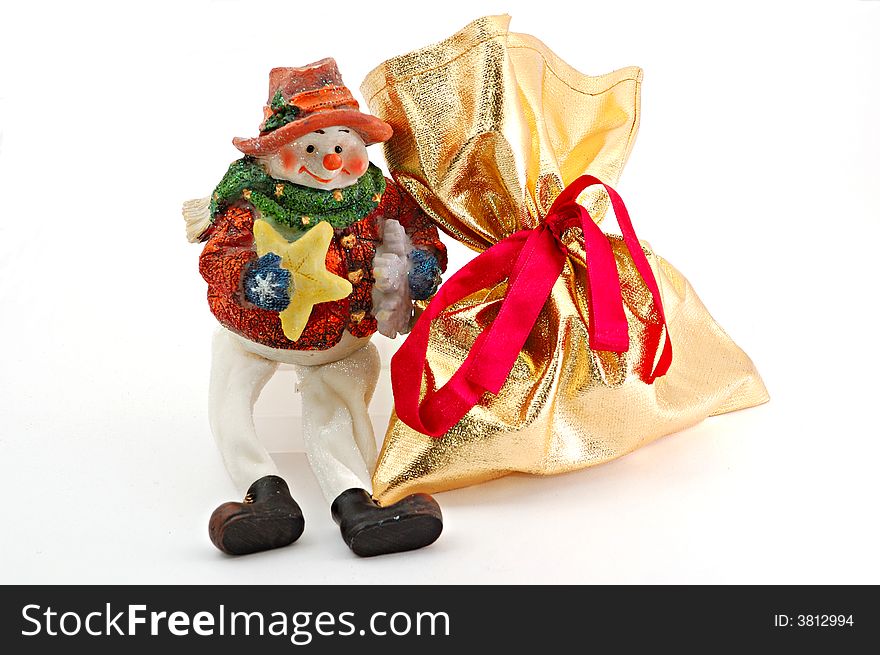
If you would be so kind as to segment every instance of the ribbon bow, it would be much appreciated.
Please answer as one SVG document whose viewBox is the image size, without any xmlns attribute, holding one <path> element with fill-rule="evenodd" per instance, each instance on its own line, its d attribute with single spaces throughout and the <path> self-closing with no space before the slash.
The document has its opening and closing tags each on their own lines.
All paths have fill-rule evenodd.
<svg viewBox="0 0 880 655">
<path fill-rule="evenodd" d="M 616 191 L 595 177 L 586 175 L 574 180 L 555 200 L 543 223 L 538 228 L 516 232 L 487 249 L 449 279 L 440 289 L 414 326 L 411 333 L 391 360 L 391 375 L 397 416 L 412 429 L 434 437 L 444 436 L 487 392 L 497 394 L 506 380 L 554 285 L 562 271 L 568 252 L 560 237 L 567 228 L 579 225 L 583 231 L 590 319 L 588 327 L 590 349 L 625 353 L 629 347 L 628 325 L 624 311 L 619 277 L 611 246 L 606 236 L 577 199 L 582 190 L 600 183 L 608 193 L 627 248 L 638 271 L 650 291 L 664 327 L 665 339 L 661 355 L 645 381 L 649 384 L 667 372 L 672 360 L 672 349 L 657 283 L 634 230 L 624 203 Z M 446 384 L 437 390 L 429 389 L 420 403 L 420 388 L 427 364 L 426 358 L 431 322 L 448 307 L 479 290 L 495 286 L 506 278 L 509 282 L 498 313 L 490 327 L 478 336 L 463 363 Z"/>
</svg>

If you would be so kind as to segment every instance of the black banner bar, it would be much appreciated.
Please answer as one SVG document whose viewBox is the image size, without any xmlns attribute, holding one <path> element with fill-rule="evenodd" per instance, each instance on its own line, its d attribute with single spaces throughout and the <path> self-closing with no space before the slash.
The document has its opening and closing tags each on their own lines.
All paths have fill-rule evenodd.
<svg viewBox="0 0 880 655">
<path fill-rule="evenodd" d="M 5 587 L 0 605 L 3 647 L 16 647 L 4 652 L 63 652 L 71 646 L 99 654 L 127 652 L 128 647 L 148 646 L 151 652 L 192 652 L 192 647 L 209 649 L 211 653 L 238 652 L 259 647 L 259 653 L 338 652 L 343 648 L 356 648 L 358 653 L 450 653 L 449 648 L 490 646 L 491 652 L 555 652 L 555 648 L 585 652 L 609 643 L 627 653 L 650 644 L 677 652 L 711 652 L 762 645 L 785 648 L 805 646 L 842 653 L 880 639 L 880 604 L 874 587 L 545 587 L 307 586 L 303 587 L 209 586 L 194 587 L 122 586 L 37 587 Z"/>
</svg>

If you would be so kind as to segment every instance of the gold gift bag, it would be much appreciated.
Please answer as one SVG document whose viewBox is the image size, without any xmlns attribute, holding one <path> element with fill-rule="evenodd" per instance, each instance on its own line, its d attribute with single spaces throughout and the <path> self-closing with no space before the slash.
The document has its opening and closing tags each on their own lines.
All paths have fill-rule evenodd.
<svg viewBox="0 0 880 655">
<path fill-rule="evenodd" d="M 643 250 L 657 283 L 674 356 L 665 376 L 645 380 L 658 358 L 658 308 L 621 237 L 608 236 L 619 276 L 630 347 L 621 353 L 590 349 L 590 308 L 583 235 L 577 226 L 560 237 L 568 251 L 563 268 L 511 370 L 497 394 L 488 394 L 440 439 L 419 433 L 393 414 L 373 478 L 374 496 L 384 505 L 416 492 L 432 493 L 491 480 L 512 472 L 555 474 L 607 462 L 663 436 L 691 426 L 707 417 L 767 402 L 768 393 L 750 359 L 713 320 L 683 275 L 645 246 Z M 534 37 L 508 32 L 509 16 L 479 18 L 446 41 L 387 61 L 371 72 L 361 87 L 373 113 L 392 125 L 395 134 L 384 148 L 393 175 L 447 234 L 480 252 L 520 230 L 539 227 L 562 189 L 586 172 L 611 185 L 616 182 L 633 143 L 638 124 L 641 69 L 631 67 L 598 77 L 588 77 L 569 67 Z M 429 370 L 420 393 L 443 386 L 463 364 L 477 337 L 490 327 L 508 287 L 503 282 L 462 299 L 431 323 L 426 358 Z M 597 222 L 605 213 L 609 196 L 595 185 L 578 197 Z"/>
</svg>

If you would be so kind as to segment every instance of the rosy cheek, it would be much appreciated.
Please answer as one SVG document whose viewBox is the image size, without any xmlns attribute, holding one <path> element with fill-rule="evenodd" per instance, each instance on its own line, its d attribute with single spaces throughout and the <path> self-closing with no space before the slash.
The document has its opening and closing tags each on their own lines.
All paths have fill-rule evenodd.
<svg viewBox="0 0 880 655">
<path fill-rule="evenodd" d="M 290 170 L 294 169 L 297 162 L 295 154 L 293 150 L 289 148 L 284 148 L 279 152 L 280 156 L 281 162 L 285 169 Z"/>
<path fill-rule="evenodd" d="M 345 163 L 345 167 L 352 175 L 361 176 L 367 170 L 368 164 L 368 159 L 363 157 L 354 157 Z"/>
</svg>

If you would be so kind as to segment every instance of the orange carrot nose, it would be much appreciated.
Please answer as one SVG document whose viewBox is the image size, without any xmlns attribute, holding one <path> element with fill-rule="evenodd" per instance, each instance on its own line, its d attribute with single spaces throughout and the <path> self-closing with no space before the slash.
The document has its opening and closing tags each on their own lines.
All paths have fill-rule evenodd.
<svg viewBox="0 0 880 655">
<path fill-rule="evenodd" d="M 323 159 L 323 165 L 325 169 L 330 170 L 335 170 L 339 169 L 342 165 L 342 158 L 338 154 L 334 153 L 330 153 L 325 155 Z"/>
</svg>

